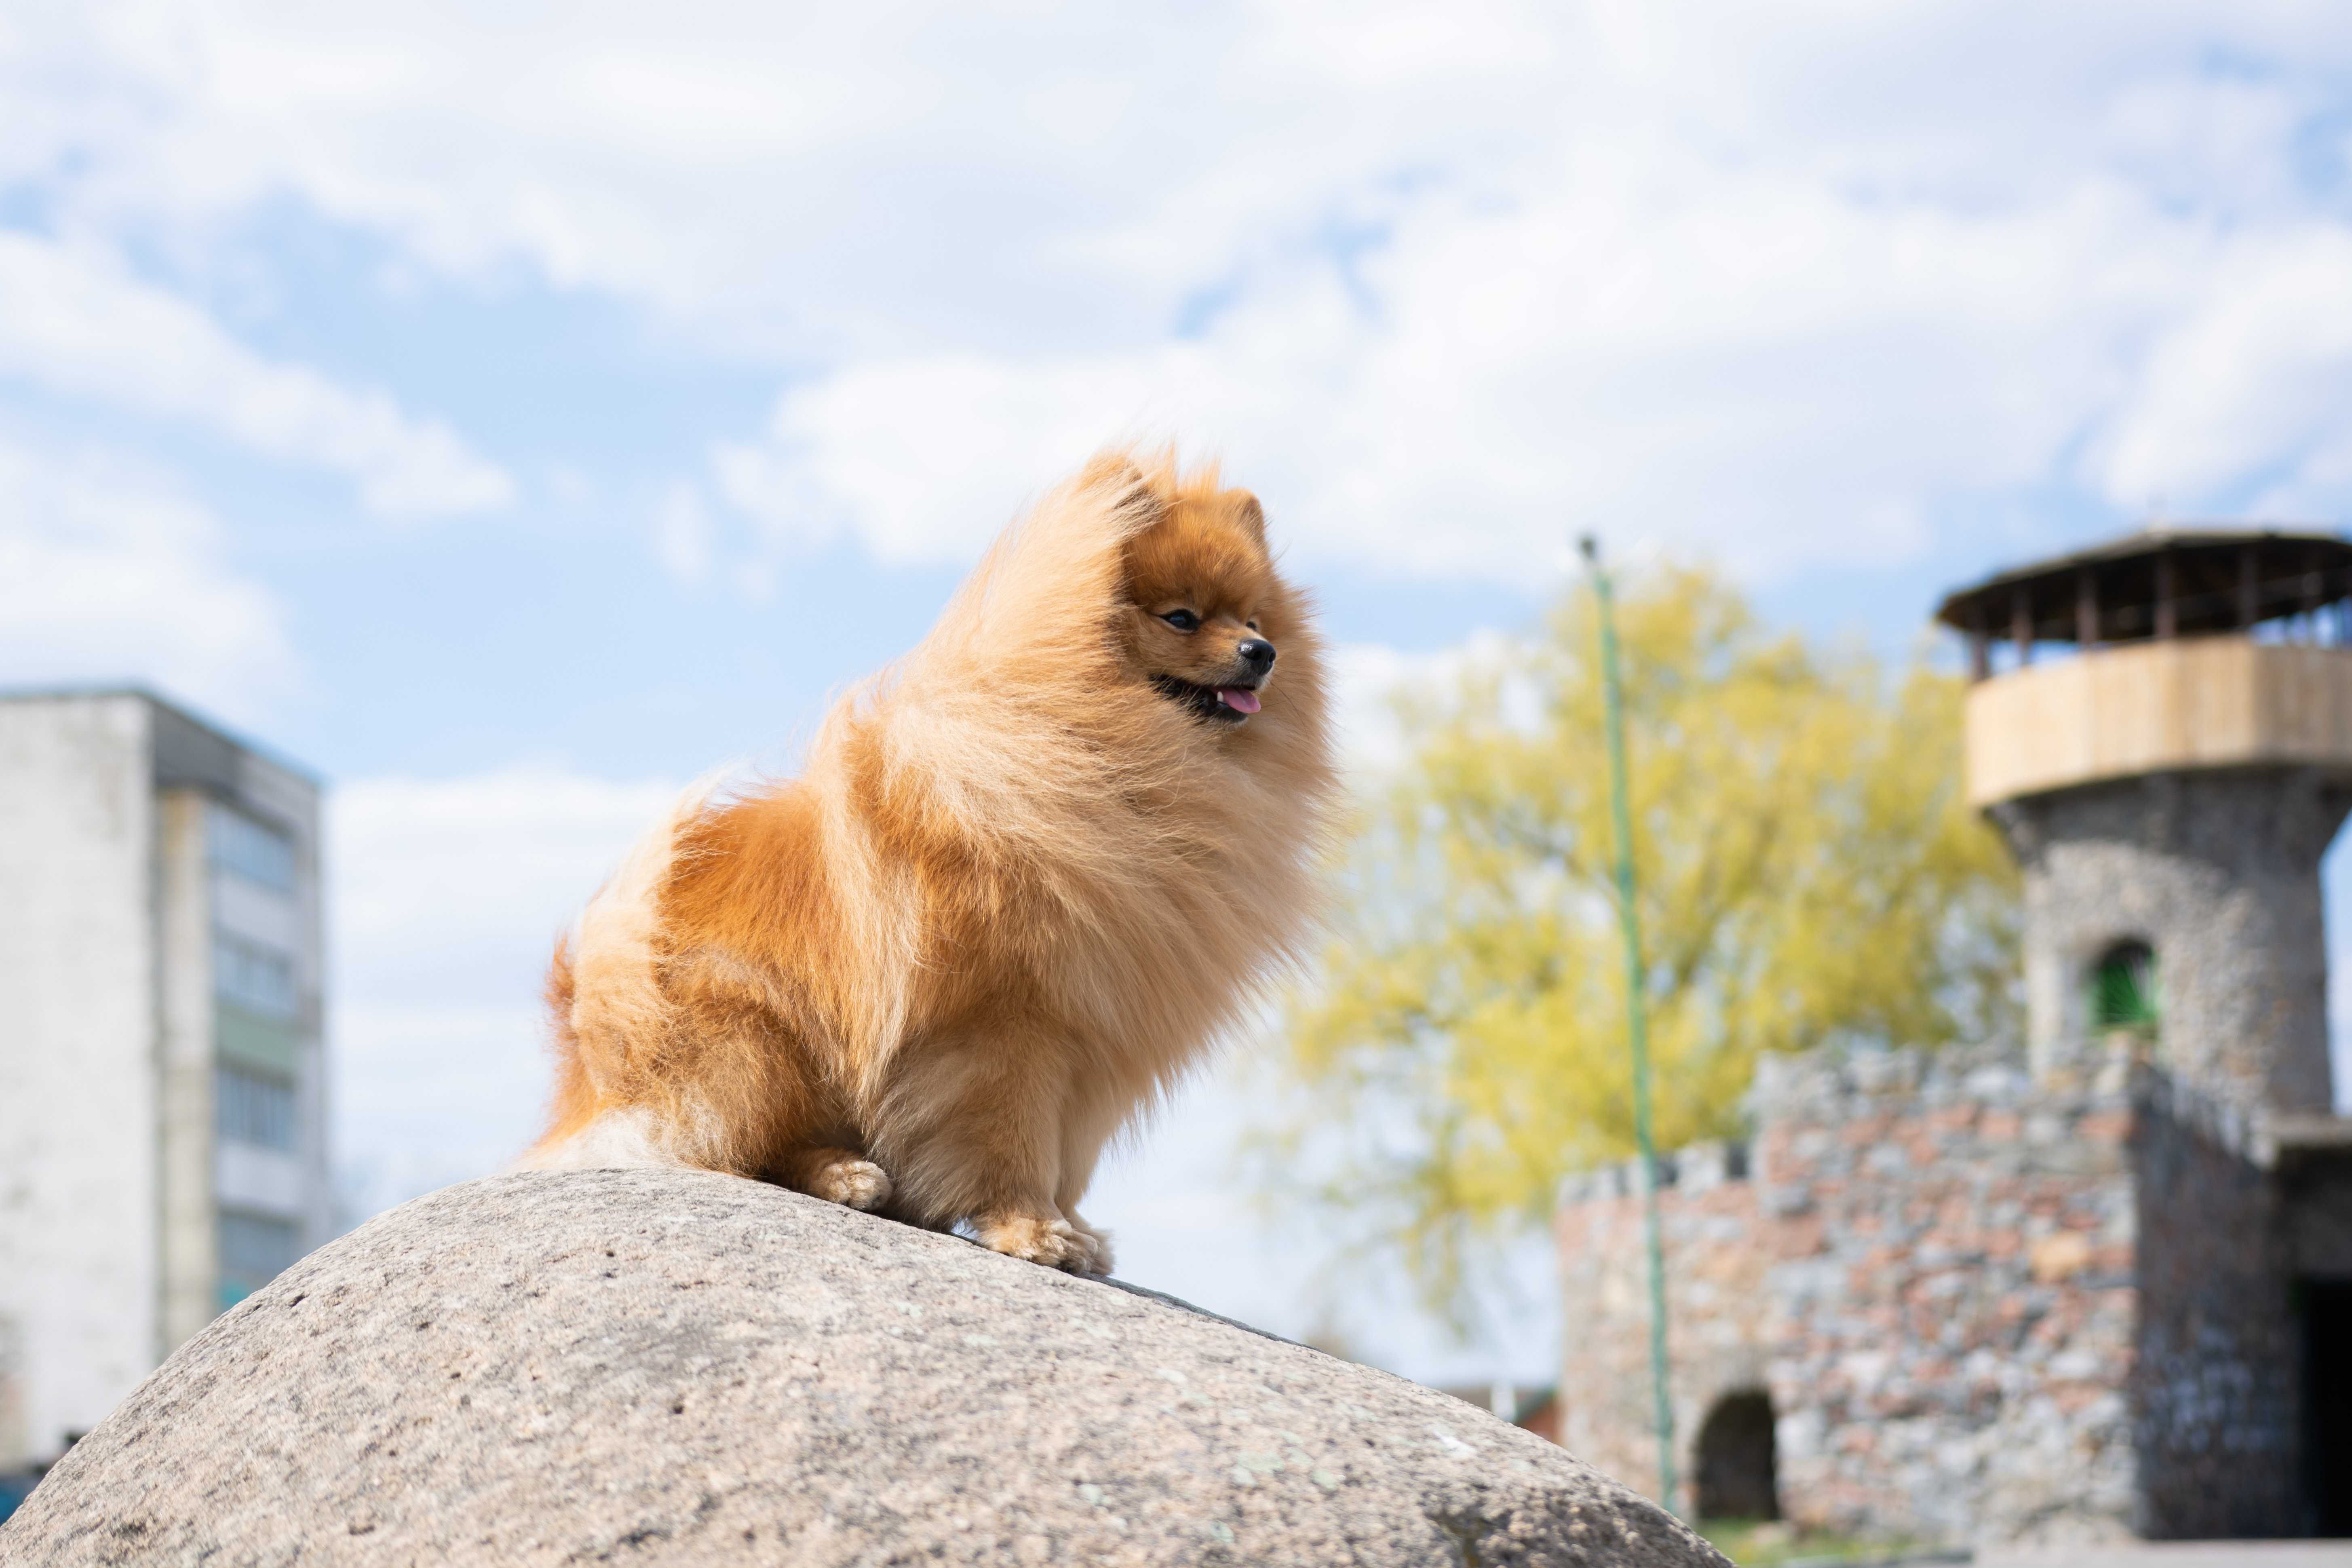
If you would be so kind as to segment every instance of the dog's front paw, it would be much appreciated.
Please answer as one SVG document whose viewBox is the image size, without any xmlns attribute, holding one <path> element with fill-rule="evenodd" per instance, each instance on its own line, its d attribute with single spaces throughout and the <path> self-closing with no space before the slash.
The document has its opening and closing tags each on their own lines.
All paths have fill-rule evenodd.
<svg viewBox="0 0 2352 1568">
<path fill-rule="evenodd" d="M 974 1226 L 978 1240 L 992 1250 L 1024 1260 L 1075 1272 L 1088 1272 L 1082 1265 L 1093 1257 L 1093 1245 L 1063 1219 L 1038 1215 L 1008 1214 L 985 1216 Z"/>
<path fill-rule="evenodd" d="M 860 1211 L 873 1211 L 890 1200 L 895 1186 L 889 1174 L 871 1160 L 846 1155 L 821 1164 L 813 1174 L 810 1189 L 813 1195 Z"/>
<path fill-rule="evenodd" d="M 1083 1248 L 1083 1255 L 1076 1267 L 1077 1272 L 1098 1277 L 1111 1275 L 1115 1266 L 1111 1234 L 1091 1225 L 1073 1212 L 1068 1215 L 1067 1223 Z"/>
</svg>

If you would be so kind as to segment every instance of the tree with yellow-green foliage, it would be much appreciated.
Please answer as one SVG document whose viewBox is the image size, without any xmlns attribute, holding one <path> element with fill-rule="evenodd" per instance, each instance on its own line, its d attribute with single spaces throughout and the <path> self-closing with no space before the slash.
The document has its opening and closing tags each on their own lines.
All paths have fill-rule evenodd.
<svg viewBox="0 0 2352 1568">
<path fill-rule="evenodd" d="M 1466 1254 L 1478 1241 L 1548 1214 L 1560 1175 L 1632 1152 L 1630 1072 L 1595 624 L 1590 592 L 1570 593 L 1543 628 L 1431 693 L 1399 700 L 1408 760 L 1363 813 L 1343 878 L 1341 930 L 1286 1018 L 1285 1068 L 1294 1082 L 1279 1172 L 1317 1171 L 1309 1196 L 1344 1212 L 1373 1244 L 1399 1248 L 1429 1299 L 1458 1306 Z M 1958 681 L 1920 668 L 1892 682 L 1876 662 L 1768 633 L 1738 594 L 1704 572 L 1666 569 L 1635 584 L 1620 607 L 1632 794 L 1660 1147 L 1736 1133 L 1759 1055 L 1843 1041 L 1927 1046 L 2013 1028 L 2017 879 L 2004 850 L 1961 798 Z"/>
</svg>

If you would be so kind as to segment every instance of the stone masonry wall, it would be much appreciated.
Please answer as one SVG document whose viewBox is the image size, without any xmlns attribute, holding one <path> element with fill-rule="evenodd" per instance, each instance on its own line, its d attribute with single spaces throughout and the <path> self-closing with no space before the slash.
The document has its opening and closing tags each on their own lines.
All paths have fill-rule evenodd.
<svg viewBox="0 0 2352 1568">
<path fill-rule="evenodd" d="M 1718 1179 L 1676 1180 L 1662 1193 L 1682 1468 L 1691 1474 L 1700 1422 L 1720 1396 L 1762 1386 L 1776 1410 L 1780 1508 L 1805 1525 L 1943 1542 L 2115 1539 L 2130 1529 L 2135 1493 L 2127 1384 L 2135 1353 L 2129 1061 L 2120 1058 L 2062 1097 L 2033 1088 L 2021 1063 L 1990 1053 L 1946 1049 L 1769 1061 L 1755 1091 L 1759 1132 L 1752 1180 L 1727 1180 L 1719 1154 L 1696 1163 Z M 1558 1225 L 1567 1299 L 1563 1436 L 1570 1449 L 1637 1486 L 1656 1486 L 1646 1382 L 1646 1312 L 1636 1183 L 1622 1169 L 1580 1179 L 1565 1190 Z"/>
<path fill-rule="evenodd" d="M 1560 1442 L 1579 1458 L 1654 1498 L 1660 1492 L 1649 1364 L 1647 1278 L 1638 1167 L 1624 1164 L 1570 1179 L 1556 1221 L 1566 1300 L 1565 1354 L 1559 1400 Z M 1663 1189 L 1662 1234 L 1667 1269 L 1671 1388 L 1682 1479 L 1686 1489 L 1696 1473 L 1695 1437 L 1712 1405 L 1726 1394 L 1766 1388 L 1769 1351 L 1759 1306 L 1779 1230 L 1758 1226 L 1744 1148 L 1715 1144 L 1680 1151 L 1671 1161 L 1672 1184 Z"/>
<path fill-rule="evenodd" d="M 2295 1152 L 2281 1163 L 2282 1200 L 2285 1206 L 2286 1240 L 2293 1273 L 2299 1279 L 2352 1279 L 2352 1146 L 2340 1146 L 2314 1153 Z"/>
<path fill-rule="evenodd" d="M 2280 1187 L 2225 1116 L 2158 1079 L 2144 1086 L 2137 1136 L 2140 1309 L 2137 1363 L 2131 1386 L 2139 1468 L 2140 1532 L 2153 1538 L 2225 1538 L 2300 1533 L 2307 1525 L 2300 1469 L 2301 1387 L 2290 1247 Z"/>
<path fill-rule="evenodd" d="M 2135 1324 L 2129 1059 L 2116 1057 L 2076 1092 L 2056 1097 L 2034 1085 L 2021 1063 L 1958 1051 L 1777 1064 L 1759 1078 L 1759 1213 L 1805 1238 L 1767 1280 L 1775 1345 L 1771 1385 L 1782 1418 L 1780 1468 L 1792 1513 L 1837 1527 L 1891 1529 L 1936 1540 L 2047 1541 L 2120 1538 L 2130 1528 L 2134 1497 L 2127 1382 Z"/>
<path fill-rule="evenodd" d="M 2046 1083 L 2100 1056 L 2084 1000 L 2092 969 L 2116 941 L 2145 941 L 2154 951 L 2164 1020 L 2160 1064 L 2200 1094 L 2241 1109 L 2326 1114 L 2332 1103 L 2326 1015 L 2326 967 L 2318 864 L 2352 803 L 2344 783 L 2315 769 L 2222 768 L 2126 778 L 2004 802 L 1990 811 L 2023 869 L 2027 936 L 2023 945 L 2031 1047 L 2038 1077 Z"/>
</svg>

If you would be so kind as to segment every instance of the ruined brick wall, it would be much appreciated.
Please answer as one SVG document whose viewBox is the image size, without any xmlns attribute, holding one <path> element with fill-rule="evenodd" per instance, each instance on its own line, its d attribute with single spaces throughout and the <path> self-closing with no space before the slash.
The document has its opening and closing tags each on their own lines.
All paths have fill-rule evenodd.
<svg viewBox="0 0 2352 1568">
<path fill-rule="evenodd" d="M 1564 1302 L 1564 1361 L 1559 1402 L 1559 1441 L 1578 1457 L 1654 1498 L 1660 1493 L 1649 1362 L 1647 1273 L 1637 1170 L 1627 1164 L 1570 1179 L 1557 1216 Z M 1692 1444 L 1707 1412 L 1724 1394 L 1766 1388 L 1767 1346 L 1759 1310 L 1771 1238 L 1759 1229 L 1744 1148 L 1714 1144 L 1682 1150 L 1667 1163 L 1674 1182 L 1662 1189 L 1662 1242 L 1667 1266 L 1673 1403 L 1685 1485 L 1696 1471 Z"/>
<path fill-rule="evenodd" d="M 2037 1089 L 2019 1061 L 1950 1050 L 1778 1062 L 1759 1078 L 1759 1211 L 1789 1238 L 1767 1281 L 1784 1505 L 1793 1516 L 1828 1526 L 1953 1542 L 2112 1539 L 2128 1531 L 2135 1501 L 2127 1381 L 2134 1353 L 2130 1062 L 2120 1058 L 2067 1095 Z"/>
<path fill-rule="evenodd" d="M 2128 1382 L 2135 1346 L 2129 1062 L 2120 1060 L 2059 1098 L 2033 1089 L 2021 1063 L 1993 1053 L 1946 1050 L 1779 1060 L 1759 1074 L 1753 1179 L 1736 1179 L 1718 1151 L 1691 1152 L 1662 1191 L 1680 1466 L 1692 1474 L 1701 1420 L 1720 1396 L 1763 1386 L 1776 1409 L 1780 1508 L 1790 1518 L 1821 1527 L 1938 1542 L 2115 1538 L 2128 1529 L 2134 1499 Z M 1558 1223 L 1566 1303 L 1562 1432 L 1570 1450 L 1638 1486 L 1654 1487 L 1640 1205 L 1630 1169 L 1583 1176 L 1565 1189 Z"/>
</svg>

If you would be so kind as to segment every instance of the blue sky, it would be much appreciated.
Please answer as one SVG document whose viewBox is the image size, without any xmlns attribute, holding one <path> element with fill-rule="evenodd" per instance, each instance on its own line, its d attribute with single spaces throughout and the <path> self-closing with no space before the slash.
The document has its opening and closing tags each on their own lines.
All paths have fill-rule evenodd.
<svg viewBox="0 0 2352 1568">
<path fill-rule="evenodd" d="M 14 5 L 0 10 L 0 681 L 146 679 L 306 760 L 334 781 L 340 1133 L 353 1192 L 373 1205 L 492 1166 L 528 1130 L 539 1088 L 531 997 L 545 942 L 671 785 L 727 759 L 785 767 L 828 691 L 908 646 L 985 539 L 1032 494 L 1106 439 L 1178 435 L 1256 489 L 1346 653 L 1362 756 L 1380 752 L 1373 695 L 1480 633 L 1518 626 L 1562 581 L 1567 540 L 1597 530 L 1623 555 L 1714 562 L 1784 623 L 1906 652 L 1940 591 L 1990 567 L 2170 514 L 2343 522 L 2352 502 L 2352 20 L 2324 4 L 1494 5 L 1347 5 L 530 7 Z M 1211 1082 L 1110 1179 L 1102 1205 L 1136 1278 L 1290 1331 L 1331 1325 L 1412 1371 L 1542 1370 L 1549 1333 L 1539 1310 L 1473 1352 L 1447 1353 L 1375 1300 L 1311 1300 L 1312 1249 L 1249 1217 L 1223 1173 L 1236 1092 Z"/>
</svg>

